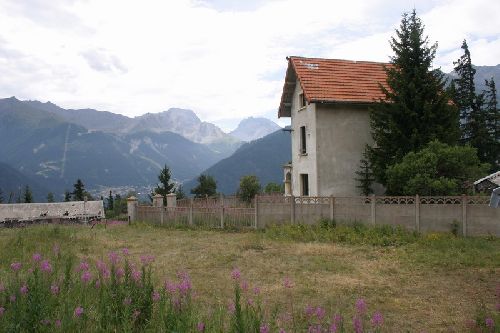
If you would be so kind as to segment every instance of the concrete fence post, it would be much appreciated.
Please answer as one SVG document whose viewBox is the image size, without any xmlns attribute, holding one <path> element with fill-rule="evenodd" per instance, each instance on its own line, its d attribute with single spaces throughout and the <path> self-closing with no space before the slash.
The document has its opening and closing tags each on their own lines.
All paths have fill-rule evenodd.
<svg viewBox="0 0 500 333">
<path fill-rule="evenodd" d="M 136 197 L 132 196 L 127 199 L 127 209 L 129 222 L 132 222 L 137 220 L 137 212 L 138 200 Z"/>
<path fill-rule="evenodd" d="M 461 203 L 462 201 L 462 233 L 464 237 L 467 237 L 467 196 L 464 194 L 462 194 Z"/>
<path fill-rule="evenodd" d="M 254 199 L 254 228 L 257 229 L 258 229 L 258 197 L 260 196 L 256 195 Z"/>
<path fill-rule="evenodd" d="M 190 198 L 189 209 L 188 223 L 192 226 L 193 224 L 193 198 Z"/>
<path fill-rule="evenodd" d="M 295 224 L 295 196 L 292 194 L 290 197 L 290 205 L 291 223 L 292 225 Z"/>
<path fill-rule="evenodd" d="M 224 227 L 224 198 L 222 194 L 220 194 L 220 226 L 222 230 Z"/>
<path fill-rule="evenodd" d="M 376 224 L 376 197 L 373 193 L 371 196 L 371 224 L 374 225 Z"/>
<path fill-rule="evenodd" d="M 335 198 L 332 196 L 330 196 L 330 201 L 329 199 L 330 207 L 330 220 L 334 221 L 334 212 Z"/>
<path fill-rule="evenodd" d="M 418 232 L 420 232 L 420 198 L 418 194 L 415 197 L 415 230 Z"/>
</svg>

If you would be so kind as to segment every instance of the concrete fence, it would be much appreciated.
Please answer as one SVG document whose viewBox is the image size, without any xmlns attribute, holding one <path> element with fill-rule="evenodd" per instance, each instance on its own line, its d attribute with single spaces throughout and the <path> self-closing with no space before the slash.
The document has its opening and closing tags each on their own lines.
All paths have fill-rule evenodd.
<svg viewBox="0 0 500 333">
<path fill-rule="evenodd" d="M 456 227 L 463 236 L 491 235 L 500 236 L 500 209 L 488 207 L 489 197 L 479 196 L 429 197 L 412 196 L 400 197 L 377 196 L 361 197 L 304 197 L 282 196 L 257 196 L 251 206 L 234 199 L 221 197 L 197 200 L 189 199 L 177 202 L 174 195 L 167 203 L 167 207 L 163 207 L 163 201 L 161 196 L 154 200 L 153 206 L 138 206 L 136 198 L 129 198 L 129 218 L 161 224 L 174 224 L 201 225 L 213 227 L 225 227 L 229 226 L 261 228 L 274 224 L 315 224 L 321 219 L 331 219 L 341 223 L 351 223 L 355 222 L 374 225 L 400 225 L 410 230 L 421 232 L 442 231 L 447 232 Z"/>
</svg>

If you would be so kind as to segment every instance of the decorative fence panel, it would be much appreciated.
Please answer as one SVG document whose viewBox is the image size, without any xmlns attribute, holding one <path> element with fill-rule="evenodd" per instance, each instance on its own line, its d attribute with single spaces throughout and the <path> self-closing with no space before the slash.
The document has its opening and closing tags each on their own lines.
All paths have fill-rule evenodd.
<svg viewBox="0 0 500 333">
<path fill-rule="evenodd" d="M 211 198 L 179 200 L 176 207 L 161 208 L 157 207 L 137 206 L 136 219 L 158 223 L 184 225 L 196 225 L 215 228 L 232 227 L 247 227 L 260 228 L 275 224 L 315 224 L 321 219 L 333 219 L 340 223 L 354 223 L 400 225 L 408 229 L 423 232 L 439 231 L 448 232 L 454 229 L 464 235 L 493 235 L 500 236 L 500 209 L 488 207 L 489 197 L 470 197 L 466 196 L 446 197 L 424 197 L 414 196 L 398 197 L 380 196 L 358 197 L 302 197 L 280 196 L 257 196 L 252 205 L 240 201 L 235 197 L 224 198 L 220 197 Z"/>
</svg>

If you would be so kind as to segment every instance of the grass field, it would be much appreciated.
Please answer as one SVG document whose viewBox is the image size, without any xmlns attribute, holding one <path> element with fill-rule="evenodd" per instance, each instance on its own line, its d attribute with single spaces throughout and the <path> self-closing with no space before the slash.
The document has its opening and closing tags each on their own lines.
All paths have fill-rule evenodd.
<svg viewBox="0 0 500 333">
<path fill-rule="evenodd" d="M 294 311 L 301 312 L 309 305 L 324 307 L 330 315 L 339 312 L 348 316 L 353 313 L 355 300 L 364 297 L 371 312 L 377 310 L 384 314 L 384 331 L 394 332 L 409 331 L 413 332 L 464 331 L 466 320 L 474 318 L 483 305 L 489 311 L 495 311 L 496 302 L 495 289 L 500 283 L 500 238 L 457 238 L 450 234 L 431 234 L 423 236 L 397 231 L 361 229 L 342 227 L 332 228 L 310 227 L 277 227 L 262 231 L 222 231 L 178 229 L 155 227 L 142 224 L 93 228 L 78 226 L 43 226 L 20 229 L 0 229 L 0 281 L 13 261 L 28 261 L 35 252 L 48 253 L 56 243 L 64 253 L 71 253 L 80 258 L 107 258 L 108 252 L 128 248 L 132 256 L 154 255 L 154 282 L 159 285 L 180 271 L 189 272 L 198 301 L 208 304 L 226 305 L 233 296 L 231 272 L 234 268 L 240 269 L 243 277 L 252 287 L 257 285 L 261 289 L 265 306 L 269 308 L 284 308 L 290 306 L 290 294 Z M 286 277 L 292 281 L 293 287 L 285 292 L 283 282 Z"/>
</svg>

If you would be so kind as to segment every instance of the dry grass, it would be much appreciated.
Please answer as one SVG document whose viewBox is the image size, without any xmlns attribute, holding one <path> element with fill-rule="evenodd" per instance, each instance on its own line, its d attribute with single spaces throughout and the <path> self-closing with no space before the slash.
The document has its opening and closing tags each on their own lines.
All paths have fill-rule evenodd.
<svg viewBox="0 0 500 333">
<path fill-rule="evenodd" d="M 238 267 L 251 285 L 260 287 L 268 304 L 288 307 L 289 299 L 282 285 L 284 277 L 289 277 L 295 283 L 292 290 L 294 309 L 302 309 L 308 304 L 325 306 L 331 313 L 339 311 L 345 314 L 351 314 L 356 299 L 362 297 L 366 299 L 370 312 L 380 310 L 384 315 L 389 331 L 463 331 L 465 320 L 474 316 L 476 306 L 480 301 L 492 306 L 494 286 L 500 282 L 500 262 L 495 264 L 442 267 L 434 262 L 427 264 L 421 255 L 427 250 L 415 246 L 381 247 L 338 244 L 291 242 L 269 240 L 263 233 L 190 230 L 172 230 L 141 225 L 137 226 L 117 226 L 104 229 L 90 230 L 83 227 L 71 227 L 72 234 L 68 243 L 82 257 L 105 257 L 109 251 L 127 247 L 132 255 L 152 254 L 156 256 L 155 267 L 158 283 L 180 271 L 187 271 L 192 278 L 198 296 L 202 301 L 226 304 L 232 295 L 231 269 Z M 22 235 L 29 235 L 29 230 L 0 230 L 0 242 L 5 245 Z M 16 255 L 29 257 L 33 250 L 44 250 L 43 239 L 39 243 L 24 247 L 24 252 Z M 0 256 L 3 268 L 11 259 L 5 251 Z M 500 242 L 493 240 L 495 249 L 500 250 Z"/>
</svg>

